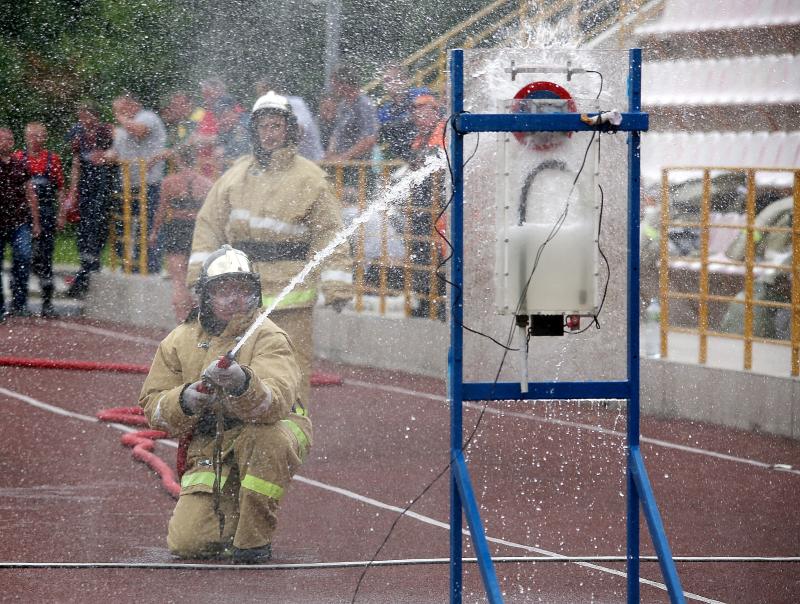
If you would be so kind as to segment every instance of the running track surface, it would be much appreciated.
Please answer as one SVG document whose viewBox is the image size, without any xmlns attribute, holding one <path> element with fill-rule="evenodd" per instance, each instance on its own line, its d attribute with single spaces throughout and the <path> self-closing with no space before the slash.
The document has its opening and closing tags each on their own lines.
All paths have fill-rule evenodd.
<svg viewBox="0 0 800 604">
<path fill-rule="evenodd" d="M 165 546 L 166 525 L 174 503 L 152 472 L 119 443 L 123 428 L 92 420 L 97 410 L 134 405 L 144 376 L 0 367 L 0 459 L 2 520 L 0 602 L 265 602 L 329 603 L 350 602 L 363 567 L 251 569 L 55 568 L 12 568 L 6 563 L 174 563 Z M 311 412 L 315 427 L 314 450 L 284 500 L 274 545 L 275 565 L 369 561 L 404 507 L 446 466 L 449 433 L 444 381 L 319 361 L 317 368 L 342 374 L 344 385 L 315 388 Z M 619 556 L 625 553 L 624 417 L 619 410 L 572 403 L 527 404 L 510 402 L 488 406 L 466 455 L 493 556 Z M 690 422 L 642 418 L 642 450 L 674 556 L 800 557 L 800 442 Z M 0 326 L 1 355 L 148 365 L 163 332 L 79 321 L 13 319 Z M 506 603 L 625 603 L 624 562 L 506 562 L 495 565 Z M 794 603 L 800 601 L 800 561 L 682 561 L 676 564 L 688 602 Z M 448 557 L 448 476 L 446 472 L 399 522 L 380 556 L 380 560 L 415 560 Z M 365 576 L 355 601 L 366 603 L 425 603 L 449 601 L 447 564 L 373 566 Z M 669 602 L 657 562 L 642 561 L 641 602 Z M 465 564 L 463 602 L 486 602 L 477 565 Z M 479 420 L 480 405 L 465 409 L 466 432 Z M 175 445 L 162 442 L 154 451 L 173 464 Z M 642 556 L 654 554 L 642 520 Z M 466 536 L 464 556 L 475 555 Z"/>
</svg>

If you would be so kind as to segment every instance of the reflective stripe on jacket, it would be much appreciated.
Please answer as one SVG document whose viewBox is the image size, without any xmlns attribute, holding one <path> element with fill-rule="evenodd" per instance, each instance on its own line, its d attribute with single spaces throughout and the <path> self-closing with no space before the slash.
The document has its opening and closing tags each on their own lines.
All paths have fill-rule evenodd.
<svg viewBox="0 0 800 604">
<path fill-rule="evenodd" d="M 313 163 L 297 155 L 291 147 L 274 152 L 268 169 L 261 168 L 253 155 L 244 156 L 222 175 L 209 193 L 197 217 L 189 262 L 187 282 L 191 287 L 198 277 L 203 261 L 223 244 L 227 243 L 252 254 L 251 259 L 260 275 L 265 299 L 278 295 L 294 276 L 299 273 L 315 253 L 325 248 L 342 227 L 340 204 L 330 190 L 324 172 Z M 313 271 L 293 291 L 295 295 L 283 301 L 280 308 L 310 307 L 315 303 L 319 287 L 328 302 L 351 299 L 352 295 L 352 264 L 348 247 L 345 243 L 336 248 L 321 266 Z"/>
</svg>

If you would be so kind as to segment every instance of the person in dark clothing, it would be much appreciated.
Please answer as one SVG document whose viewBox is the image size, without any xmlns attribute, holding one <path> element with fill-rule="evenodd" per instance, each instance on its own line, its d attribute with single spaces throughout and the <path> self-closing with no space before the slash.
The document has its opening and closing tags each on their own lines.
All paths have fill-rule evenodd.
<svg viewBox="0 0 800 604">
<path fill-rule="evenodd" d="M 408 82 L 407 71 L 403 65 L 394 63 L 386 66 L 382 74 L 383 87 L 386 97 L 377 110 L 379 125 L 379 141 L 387 158 L 408 161 L 412 158 L 411 144 L 418 132 L 412 116 L 414 98 L 424 94 L 432 94 L 426 87 L 411 87 Z"/>
<path fill-rule="evenodd" d="M 443 239 L 439 239 L 437 232 L 443 236 L 446 231 L 445 218 L 441 213 L 444 185 L 444 173 L 439 169 L 413 188 L 410 201 L 408 233 L 408 255 L 412 262 L 411 287 L 420 300 L 412 315 L 445 320 L 444 297 L 445 293 L 444 282 L 437 274 L 437 266 L 448 253 Z M 411 145 L 410 167 L 414 169 L 422 165 L 426 158 L 442 151 L 445 122 L 438 99 L 429 94 L 422 94 L 413 99 L 412 118 L 418 133 Z"/>
<path fill-rule="evenodd" d="M 38 202 L 41 231 L 33 240 L 31 268 L 39 280 L 42 299 L 41 316 L 48 318 L 56 316 L 52 301 L 54 292 L 53 263 L 56 232 L 63 224 L 59 218 L 64 196 L 64 175 L 59 155 L 46 149 L 47 131 L 43 123 L 32 122 L 26 125 L 25 134 L 26 148 L 24 152 L 16 152 L 17 157 L 24 162 L 34 188 Z"/>
<path fill-rule="evenodd" d="M 90 274 L 100 270 L 100 255 L 108 237 L 110 213 L 112 205 L 112 194 L 115 182 L 115 167 L 106 163 L 105 154 L 113 145 L 113 127 L 101 121 L 99 109 L 94 103 L 86 102 L 78 108 L 78 122 L 71 129 L 66 136 L 73 153 L 70 194 L 77 200 L 80 219 L 77 231 L 77 245 L 80 258 L 80 268 L 67 292 L 70 297 L 81 298 L 87 293 L 90 282 Z"/>
<path fill-rule="evenodd" d="M 6 245 L 11 245 L 12 253 L 11 286 L 12 300 L 8 315 L 26 316 L 30 314 L 27 308 L 28 286 L 31 258 L 31 235 L 38 236 L 40 232 L 40 226 L 38 200 L 24 162 L 13 155 L 14 139 L 12 130 L 0 126 L 0 268 L 4 257 Z M 0 289 L 0 321 L 5 315 L 5 303 L 2 286 Z"/>
</svg>

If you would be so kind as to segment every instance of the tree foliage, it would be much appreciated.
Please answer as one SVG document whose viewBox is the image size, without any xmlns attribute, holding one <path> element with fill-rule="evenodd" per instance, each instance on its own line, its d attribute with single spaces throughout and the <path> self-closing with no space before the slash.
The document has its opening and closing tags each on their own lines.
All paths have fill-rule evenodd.
<svg viewBox="0 0 800 604">
<path fill-rule="evenodd" d="M 26 121 L 43 120 L 50 128 L 54 142 L 74 118 L 74 109 L 81 99 L 93 99 L 108 111 L 113 97 L 124 89 L 138 95 L 147 107 L 157 107 L 163 96 L 177 87 L 197 92 L 197 81 L 209 75 L 220 76 L 246 105 L 253 97 L 253 82 L 264 77 L 292 93 L 304 95 L 313 103 L 323 90 L 327 0 L 283 0 L 276 2 L 245 0 L 0 0 L 0 122 L 20 133 Z M 466 0 L 456 3 L 433 0 L 341 0 L 341 59 L 359 68 L 367 81 L 385 62 L 401 59 L 489 2 L 485 0 Z"/>
<path fill-rule="evenodd" d="M 110 108 L 110 100 L 123 89 L 140 96 L 145 103 L 152 103 L 177 83 L 184 72 L 182 43 L 191 27 L 192 16 L 181 3 L 169 0 L 12 0 L 13 8 L 0 10 L 0 86 L 5 91 L 0 100 L 0 121 L 19 132 L 25 123 L 32 120 L 43 120 L 56 134 L 74 119 L 74 108 L 83 99 L 94 99 L 103 107 Z"/>
</svg>

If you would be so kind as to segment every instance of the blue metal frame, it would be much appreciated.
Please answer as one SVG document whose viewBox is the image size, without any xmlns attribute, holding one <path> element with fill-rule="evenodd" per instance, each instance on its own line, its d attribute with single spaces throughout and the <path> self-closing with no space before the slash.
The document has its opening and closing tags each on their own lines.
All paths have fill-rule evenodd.
<svg viewBox="0 0 800 604">
<path fill-rule="evenodd" d="M 643 510 L 672 604 L 685 602 L 682 589 L 641 454 L 639 424 L 640 418 L 639 323 L 640 131 L 648 130 L 648 115 L 641 112 L 641 49 L 630 49 L 629 55 L 628 94 L 629 112 L 622 114 L 622 124 L 614 130 L 628 131 L 628 213 L 627 336 L 627 379 L 622 381 L 553 382 L 529 383 L 527 393 L 522 393 L 519 383 L 463 383 L 463 296 L 451 296 L 450 333 L 451 341 L 448 360 L 448 396 L 451 402 L 450 561 L 450 604 L 461 604 L 463 566 L 462 513 L 466 518 L 487 596 L 491 604 L 503 602 L 462 448 L 463 429 L 462 414 L 464 400 L 627 399 L 627 602 L 631 604 L 639 602 L 640 561 L 639 508 Z M 453 193 L 451 219 L 453 253 L 451 268 L 453 288 L 463 290 L 463 137 L 471 132 L 546 131 L 590 131 L 595 129 L 582 122 L 578 113 L 546 114 L 464 114 L 463 109 L 463 49 L 450 50 L 452 136 L 450 142 Z"/>
</svg>

